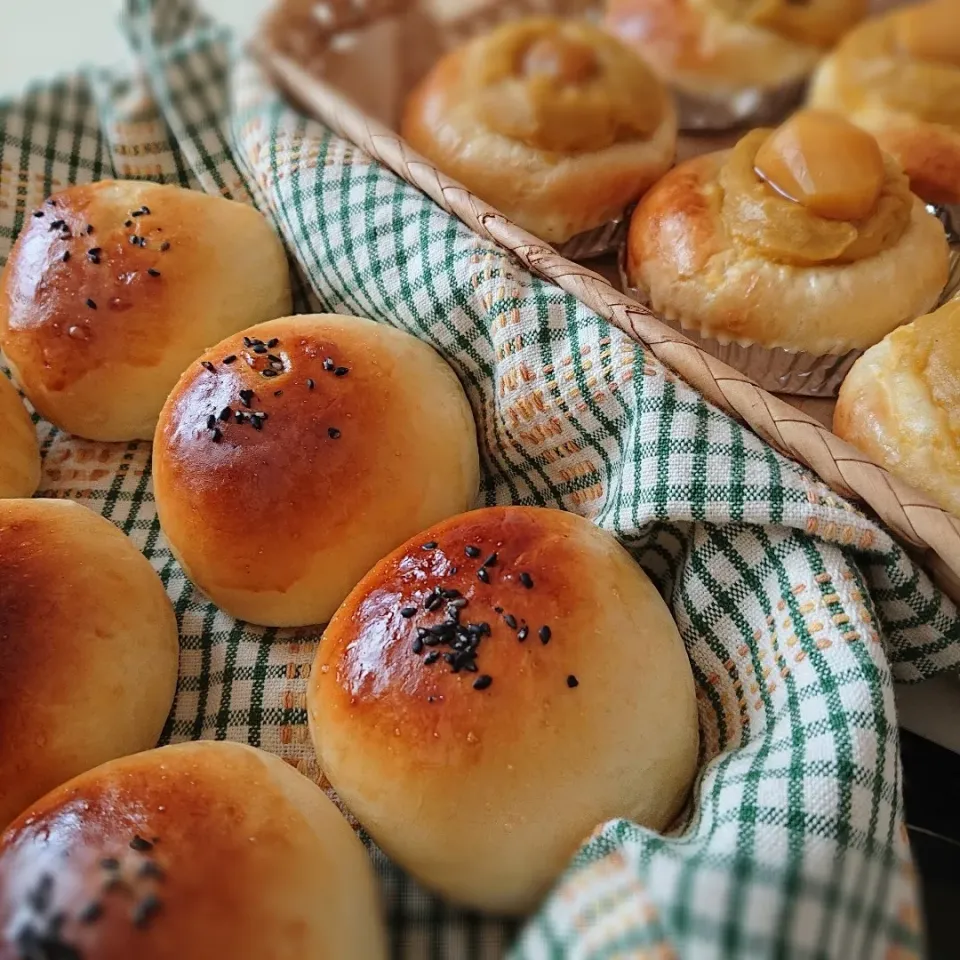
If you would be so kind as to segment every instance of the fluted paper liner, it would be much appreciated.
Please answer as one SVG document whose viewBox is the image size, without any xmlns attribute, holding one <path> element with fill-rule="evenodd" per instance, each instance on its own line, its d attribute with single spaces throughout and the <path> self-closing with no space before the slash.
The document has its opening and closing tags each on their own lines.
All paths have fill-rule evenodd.
<svg viewBox="0 0 960 960">
<path fill-rule="evenodd" d="M 527 268 L 563 289 L 651 352 L 718 408 L 745 424 L 773 448 L 808 467 L 839 495 L 865 502 L 905 543 L 930 554 L 924 560 L 939 585 L 955 600 L 960 600 L 960 521 L 869 459 L 866 455 L 831 433 L 824 425 L 769 392 L 659 320 L 647 308 L 586 267 L 561 257 L 552 247 L 528 233 L 443 173 L 407 145 L 396 132 L 367 114 L 328 83 L 321 80 L 270 43 L 261 40 L 256 51 L 272 73 L 297 101 L 335 131 L 425 194 L 480 235 L 510 252 Z"/>
</svg>

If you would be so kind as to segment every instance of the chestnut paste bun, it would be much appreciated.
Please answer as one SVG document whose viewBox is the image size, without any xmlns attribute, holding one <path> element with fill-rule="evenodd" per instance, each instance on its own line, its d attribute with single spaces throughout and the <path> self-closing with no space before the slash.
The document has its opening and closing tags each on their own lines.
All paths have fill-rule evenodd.
<svg viewBox="0 0 960 960">
<path fill-rule="evenodd" d="M 163 408 L 154 444 L 154 484 L 159 517 L 168 542 L 192 581 L 231 616 L 267 626 L 299 626 L 326 622 L 343 599 L 374 563 L 422 527 L 463 510 L 474 503 L 479 481 L 479 454 L 471 408 L 455 374 L 432 348 L 400 330 L 355 317 L 326 315 L 290 317 L 263 324 L 223 341 L 188 368 Z"/>
<path fill-rule="evenodd" d="M 343 801 L 386 853 L 421 881 L 457 903 L 498 913 L 523 913 L 534 907 L 593 829 L 610 818 L 626 817 L 657 830 L 668 827 L 681 811 L 694 777 L 698 750 L 698 725 L 693 676 L 681 638 L 664 602 L 642 570 L 612 536 L 572 513 L 535 508 L 497 507 L 464 514 L 429 528 L 377 565 L 341 606 L 322 638 L 308 687 L 308 717 L 320 765 Z"/>
<path fill-rule="evenodd" d="M 0 500 L 0 830 L 34 800 L 65 780 L 108 760 L 155 746 L 175 697 L 178 661 L 178 634 L 174 611 L 157 574 L 131 541 L 105 518 L 69 500 Z"/>
<path fill-rule="evenodd" d="M 198 742 L 167 747 L 108 763 L 58 788 L 32 807 L 0 836 L 0 957 L 93 960 L 381 960 L 387 954 L 373 874 L 363 847 L 337 809 L 321 790 L 278 758 L 235 743 Z"/>
<path fill-rule="evenodd" d="M 104 441 L 151 439 L 162 403 L 186 366 L 211 344 L 244 327 L 290 312 L 289 274 L 283 246 L 262 216 L 248 205 L 175 187 L 142 182 L 108 180 L 71 188 L 51 198 L 27 220 L 12 251 L 0 284 L 0 344 L 17 380 L 37 410 L 57 426 L 83 438 Z"/>
<path fill-rule="evenodd" d="M 0 436 L 3 442 L 0 448 L 0 498 L 13 497 L 31 497 L 39 486 L 41 474 L 41 462 L 36 431 L 30 416 L 17 391 L 6 377 L 0 372 Z"/>
</svg>

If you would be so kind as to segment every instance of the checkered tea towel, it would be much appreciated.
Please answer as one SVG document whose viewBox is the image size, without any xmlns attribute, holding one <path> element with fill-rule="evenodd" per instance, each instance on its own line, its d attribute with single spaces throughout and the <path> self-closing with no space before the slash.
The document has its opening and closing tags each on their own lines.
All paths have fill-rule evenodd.
<svg viewBox="0 0 960 960">
<path fill-rule="evenodd" d="M 0 107 L 0 263 L 31 210 L 57 188 L 107 177 L 150 178 L 256 203 L 288 244 L 301 309 L 357 313 L 402 328 L 444 354 L 467 389 L 479 426 L 484 472 L 480 504 L 533 504 L 575 511 L 615 533 L 657 583 L 679 625 L 697 678 L 703 760 L 689 814 L 672 835 L 662 836 L 623 820 L 598 825 L 538 913 L 522 927 L 452 910 L 422 890 L 372 848 L 382 885 L 395 958 L 715 957 L 868 958 L 916 957 L 923 951 L 916 890 L 902 818 L 900 764 L 892 685 L 957 667 L 960 653 L 958 613 L 883 530 L 710 405 L 639 347 L 550 284 L 540 281 L 344 141 L 288 108 L 230 37 L 185 0 L 129 0 L 123 23 L 138 61 L 133 74 L 92 69 Z M 196 592 L 169 553 L 158 524 L 150 483 L 150 444 L 108 445 L 74 440 L 39 420 L 44 459 L 42 495 L 83 500 L 128 533 L 158 570 L 177 608 L 182 646 L 180 685 L 164 739 L 227 738 L 251 743 L 283 757 L 322 783 L 307 736 L 304 689 L 320 630 L 261 630 L 231 620 Z"/>
</svg>

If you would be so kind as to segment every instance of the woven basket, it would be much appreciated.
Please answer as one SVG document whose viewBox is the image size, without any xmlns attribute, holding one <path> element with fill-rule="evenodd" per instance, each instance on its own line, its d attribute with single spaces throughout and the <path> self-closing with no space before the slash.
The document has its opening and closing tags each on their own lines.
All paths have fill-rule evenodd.
<svg viewBox="0 0 960 960">
<path fill-rule="evenodd" d="M 838 494 L 869 506 L 895 535 L 916 551 L 940 587 L 953 599 L 960 602 L 960 521 L 828 430 L 823 410 L 816 410 L 819 419 L 767 391 L 658 319 L 648 308 L 621 292 L 600 273 L 567 259 L 443 173 L 412 149 L 394 130 L 404 95 L 446 47 L 517 13 L 587 13 L 592 4 L 580 0 L 326 0 L 285 0 L 267 18 L 254 50 L 279 83 L 301 107 L 425 194 L 484 238 L 504 247 L 529 269 L 560 287 L 647 349 L 717 407 L 743 423 L 774 448 L 809 468 Z M 697 149 L 686 143 L 680 153 L 688 155 Z M 701 148 L 714 149 L 717 141 L 706 141 Z M 889 0 L 879 0 L 878 7 L 891 7 Z"/>
</svg>

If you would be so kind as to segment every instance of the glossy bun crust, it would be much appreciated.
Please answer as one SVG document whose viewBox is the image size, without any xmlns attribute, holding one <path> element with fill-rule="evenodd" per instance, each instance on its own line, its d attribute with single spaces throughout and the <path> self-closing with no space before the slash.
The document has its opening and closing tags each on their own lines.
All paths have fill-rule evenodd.
<svg viewBox="0 0 960 960">
<path fill-rule="evenodd" d="M 948 249 L 943 228 L 918 199 L 905 193 L 905 217 L 899 237 L 888 242 L 880 237 L 875 253 L 849 261 L 802 262 L 814 238 L 813 229 L 824 224 L 800 219 L 799 230 L 787 229 L 798 210 L 796 205 L 772 196 L 771 215 L 757 215 L 753 195 L 744 196 L 740 227 L 752 229 L 762 224 L 764 232 L 745 240 L 739 239 L 726 212 L 735 199 L 733 191 L 723 191 L 720 180 L 732 154 L 725 152 L 704 155 L 675 167 L 648 193 L 633 215 L 628 240 L 627 279 L 650 299 L 652 309 L 669 321 L 721 342 L 753 343 L 816 354 L 839 354 L 871 346 L 896 327 L 934 307 L 948 276 Z M 791 248 L 800 262 L 759 249 L 757 238 L 782 242 L 785 254 Z M 850 233 L 854 243 L 862 241 L 863 231 Z"/>
<path fill-rule="evenodd" d="M 812 71 L 824 51 L 867 12 L 867 0 L 815 0 L 799 3 L 783 0 L 608 0 L 605 23 L 608 30 L 636 48 L 663 78 L 688 93 L 712 96 L 753 88 L 773 89 L 803 78 Z"/>
<path fill-rule="evenodd" d="M 32 420 L 17 391 L 6 377 L 0 372 L 0 436 L 3 442 L 0 451 L 0 498 L 18 498 L 31 497 L 39 486 L 41 474 L 41 462 L 36 431 Z"/>
<path fill-rule="evenodd" d="M 178 645 L 176 617 L 158 576 L 128 538 L 103 517 L 73 502 L 50 500 L 0 500 L 0 829 L 36 799 L 63 781 L 110 759 L 152 747 L 160 735 L 173 700 L 177 677 Z"/>
<path fill-rule="evenodd" d="M 884 149 L 897 158 L 910 178 L 912 189 L 926 201 L 941 204 L 960 204 L 960 4 L 955 0 L 938 0 L 909 6 L 869 20 L 852 32 L 820 66 L 810 87 L 809 103 L 844 114 L 875 135 Z"/>
<path fill-rule="evenodd" d="M 281 243 L 262 216 L 249 206 L 177 187 L 141 182 L 108 180 L 71 188 L 55 196 L 25 222 L 0 282 L 0 344 L 17 380 L 39 413 L 61 428 L 89 440 L 116 441 L 151 438 L 162 403 L 184 368 L 205 349 L 236 330 L 290 312 L 289 269 Z"/>
<path fill-rule="evenodd" d="M 387 955 L 373 875 L 362 846 L 336 808 L 317 787 L 279 759 L 240 744 L 201 742 L 163 748 L 106 764 L 47 794 L 0 837 L 0 958 L 92 958 L 99 960 L 211 960 L 218 957 L 234 960 L 379 960 Z"/>
<path fill-rule="evenodd" d="M 401 127 L 404 138 L 440 169 L 548 243 L 559 243 L 618 218 L 673 162 L 676 146 L 676 116 L 670 97 L 641 59 L 613 38 L 585 22 L 539 18 L 510 23 L 446 55 L 409 96 Z"/>
<path fill-rule="evenodd" d="M 222 342 L 186 371 L 163 409 L 154 446 L 154 487 L 162 530 L 189 577 L 224 610 L 240 619 L 273 626 L 292 626 L 326 622 L 349 591 L 375 562 L 421 527 L 473 504 L 479 481 L 477 438 L 470 406 L 454 373 L 431 347 L 392 327 L 353 317 L 326 315 L 289 317 L 258 326 Z"/>
<path fill-rule="evenodd" d="M 960 303 L 955 301 L 895 331 L 865 353 L 853 367 L 842 386 L 835 411 L 833 429 L 840 436 L 960 518 Z"/>
<path fill-rule="evenodd" d="M 426 530 L 375 567 L 339 609 L 323 636 L 308 687 L 308 716 L 320 765 L 344 802 L 387 854 L 420 880 L 455 902 L 495 912 L 522 913 L 534 907 L 594 827 L 611 818 L 628 817 L 657 830 L 667 827 L 681 811 L 694 776 L 699 742 L 693 677 L 680 636 L 664 602 L 639 567 L 613 537 L 582 518 L 559 510 L 498 506 L 465 514 Z M 440 625 L 457 617 L 460 630 Z"/>
</svg>

